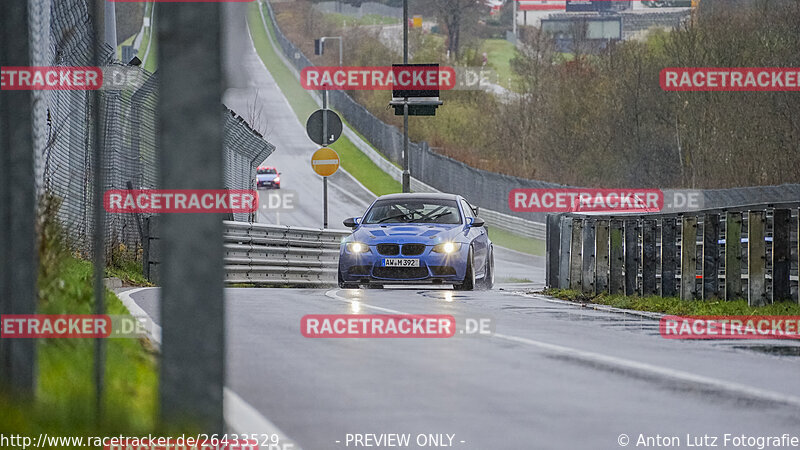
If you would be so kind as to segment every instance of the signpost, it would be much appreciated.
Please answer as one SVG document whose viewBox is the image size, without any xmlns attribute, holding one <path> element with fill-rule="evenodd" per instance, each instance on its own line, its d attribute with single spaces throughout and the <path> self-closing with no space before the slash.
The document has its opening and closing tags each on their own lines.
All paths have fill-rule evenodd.
<svg viewBox="0 0 800 450">
<path fill-rule="evenodd" d="M 323 147 L 315 152 L 312 156 L 311 162 L 312 168 L 317 174 L 323 177 L 323 228 L 328 228 L 327 189 L 327 177 L 332 175 L 338 170 L 340 161 L 337 153 L 333 150 L 327 147 Z"/>
</svg>

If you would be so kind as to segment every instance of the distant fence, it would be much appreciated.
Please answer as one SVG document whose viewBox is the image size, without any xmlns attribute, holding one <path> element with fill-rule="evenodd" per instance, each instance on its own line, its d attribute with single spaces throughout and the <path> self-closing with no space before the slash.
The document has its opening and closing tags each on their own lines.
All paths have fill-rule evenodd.
<svg viewBox="0 0 800 450">
<path fill-rule="evenodd" d="M 798 301 L 797 285 L 800 248 L 798 248 L 798 201 L 706 210 L 679 214 L 607 215 L 555 214 L 547 217 L 547 243 L 546 282 L 548 287 L 578 290 L 590 295 L 603 293 L 648 296 L 679 297 L 683 299 L 747 299 L 750 305 L 757 306 L 783 300 Z"/>
<path fill-rule="evenodd" d="M 93 234 L 92 207 L 92 135 L 95 126 L 102 126 L 105 134 L 104 150 L 105 168 L 104 189 L 150 189 L 158 187 L 158 144 L 156 136 L 158 77 L 139 68 L 114 61 L 114 50 L 107 46 L 102 57 L 103 65 L 137 73 L 144 82 L 136 88 L 96 91 L 102 100 L 101 122 L 91 123 L 94 93 L 85 91 L 36 91 L 34 106 L 36 173 L 37 192 L 53 194 L 61 200 L 59 216 L 75 246 L 87 250 Z M 92 66 L 92 26 L 86 0 L 52 0 L 31 3 L 32 43 L 37 66 Z M 255 168 L 275 149 L 242 120 L 221 105 L 220 119 L 225 122 L 225 187 L 233 189 L 252 189 Z M 131 252 L 140 246 L 139 217 L 128 214 L 109 214 L 106 220 L 106 244 L 122 244 Z M 236 214 L 236 220 L 248 220 L 248 214 Z"/>
</svg>

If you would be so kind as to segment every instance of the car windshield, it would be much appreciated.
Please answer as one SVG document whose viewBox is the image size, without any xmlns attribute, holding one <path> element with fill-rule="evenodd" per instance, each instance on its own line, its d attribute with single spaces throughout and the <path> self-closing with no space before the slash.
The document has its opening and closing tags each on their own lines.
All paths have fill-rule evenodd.
<svg viewBox="0 0 800 450">
<path fill-rule="evenodd" d="M 277 173 L 276 169 L 270 168 L 266 169 L 258 169 L 257 174 L 275 174 Z"/>
<path fill-rule="evenodd" d="M 385 200 L 376 202 L 365 215 L 364 224 L 412 223 L 461 224 L 461 216 L 456 202 L 452 200 L 426 199 L 422 200 Z"/>
</svg>

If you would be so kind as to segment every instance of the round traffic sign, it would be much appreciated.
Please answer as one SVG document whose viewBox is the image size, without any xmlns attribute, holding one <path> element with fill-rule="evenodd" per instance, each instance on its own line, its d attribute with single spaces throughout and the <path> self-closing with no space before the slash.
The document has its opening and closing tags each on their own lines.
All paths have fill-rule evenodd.
<svg viewBox="0 0 800 450">
<path fill-rule="evenodd" d="M 342 133 L 343 129 L 343 125 L 340 117 L 333 111 L 328 109 L 324 110 L 321 109 L 316 111 L 308 118 L 306 126 L 308 136 L 315 143 L 323 146 L 332 144 L 338 140 Z M 327 131 L 326 136 L 323 136 L 323 116 L 327 121 Z"/>
<path fill-rule="evenodd" d="M 334 174 L 339 169 L 339 155 L 333 150 L 329 148 L 321 148 L 314 153 L 311 160 L 312 169 L 319 175 L 326 177 Z"/>
</svg>

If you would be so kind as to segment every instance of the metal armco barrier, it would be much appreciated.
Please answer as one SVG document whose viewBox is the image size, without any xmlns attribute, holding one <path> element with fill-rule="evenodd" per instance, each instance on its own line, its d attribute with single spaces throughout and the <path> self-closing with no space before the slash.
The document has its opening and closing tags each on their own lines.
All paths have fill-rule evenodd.
<svg viewBox="0 0 800 450">
<path fill-rule="evenodd" d="M 800 264 L 800 225 L 798 220 L 800 201 L 703 210 L 678 214 L 606 215 L 582 214 L 551 214 L 547 221 L 547 245 L 546 282 L 548 287 L 578 290 L 589 295 L 604 293 L 646 296 L 657 295 L 664 297 L 678 296 L 683 299 L 724 300 L 747 299 L 750 305 L 757 306 L 787 300 L 798 302 L 798 268 Z"/>
<path fill-rule="evenodd" d="M 336 273 L 338 265 L 339 247 L 342 238 L 351 233 L 347 231 L 294 227 L 241 222 L 224 221 L 224 245 L 225 283 L 230 284 L 251 284 L 269 286 L 320 286 L 335 285 L 337 281 Z M 159 283 L 158 270 L 160 259 L 158 218 L 154 215 L 145 221 L 147 235 L 144 260 L 146 277 L 155 283 Z"/>
</svg>

